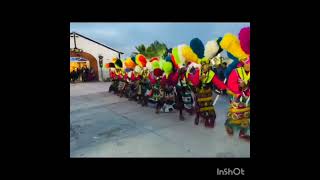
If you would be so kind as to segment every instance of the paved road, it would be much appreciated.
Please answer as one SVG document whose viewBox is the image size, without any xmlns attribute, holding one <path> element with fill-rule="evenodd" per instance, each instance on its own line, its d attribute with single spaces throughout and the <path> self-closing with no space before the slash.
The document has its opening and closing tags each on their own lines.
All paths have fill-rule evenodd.
<svg viewBox="0 0 320 180">
<path fill-rule="evenodd" d="M 142 107 L 135 102 L 128 101 L 126 98 L 122 98 L 106 92 L 110 84 L 108 83 L 96 82 L 98 83 L 79 83 L 70 85 L 70 156 L 73 157 L 250 157 L 250 143 L 238 139 L 238 136 L 230 137 L 226 134 L 223 126 L 228 105 L 226 97 L 220 98 L 215 107 L 217 114 L 216 127 L 212 129 L 205 128 L 204 124 L 194 125 L 194 116 L 185 114 L 186 121 L 178 121 L 178 112 L 154 114 L 154 108 L 148 107 Z"/>
</svg>

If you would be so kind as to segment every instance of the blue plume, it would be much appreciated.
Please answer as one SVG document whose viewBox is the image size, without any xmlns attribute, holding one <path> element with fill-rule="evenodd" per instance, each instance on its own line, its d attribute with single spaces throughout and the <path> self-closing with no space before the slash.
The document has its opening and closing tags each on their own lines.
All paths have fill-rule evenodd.
<svg viewBox="0 0 320 180">
<path fill-rule="evenodd" d="M 198 58 L 200 58 L 200 59 L 204 57 L 204 52 L 205 48 L 203 43 L 202 42 L 199 38 L 195 38 L 190 41 L 190 46 L 194 53 L 197 54 Z"/>
</svg>

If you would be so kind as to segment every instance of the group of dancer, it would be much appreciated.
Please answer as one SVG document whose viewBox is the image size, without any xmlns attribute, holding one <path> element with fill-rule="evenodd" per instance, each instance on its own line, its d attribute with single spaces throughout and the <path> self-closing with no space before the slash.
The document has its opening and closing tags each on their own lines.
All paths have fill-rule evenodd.
<svg viewBox="0 0 320 180">
<path fill-rule="evenodd" d="M 148 59 L 141 54 L 122 60 L 114 58 L 111 63 L 106 64 L 106 68 L 108 68 L 112 82 L 108 92 L 113 92 L 121 97 L 126 97 L 131 101 L 136 101 L 143 106 L 155 106 L 155 113 L 166 112 L 172 112 L 176 108 L 179 112 L 179 119 L 184 120 L 184 109 L 191 115 L 195 112 L 195 119 L 194 123 L 204 122 L 205 127 L 213 128 L 215 124 L 216 114 L 214 106 L 223 90 L 226 91 L 230 98 L 230 107 L 226 116 L 225 128 L 227 133 L 232 136 L 238 128 L 240 138 L 245 140 L 250 141 L 250 135 L 248 134 L 250 117 L 250 27 L 246 27 L 241 29 L 238 36 L 228 33 L 224 36 L 212 41 L 208 41 L 205 46 L 200 39 L 196 38 L 192 39 L 189 45 L 183 44 L 169 50 L 164 57 L 155 57 Z M 229 58 L 233 59 L 232 63 L 228 65 L 226 72 L 226 79 L 222 82 L 212 70 L 212 65 L 220 59 L 223 51 L 227 52 Z M 214 99 L 214 93 L 217 94 Z"/>
</svg>

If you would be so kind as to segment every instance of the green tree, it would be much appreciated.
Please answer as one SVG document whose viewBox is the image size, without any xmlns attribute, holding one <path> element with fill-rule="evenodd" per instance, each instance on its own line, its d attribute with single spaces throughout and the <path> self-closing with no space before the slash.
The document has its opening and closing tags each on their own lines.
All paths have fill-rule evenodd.
<svg viewBox="0 0 320 180">
<path fill-rule="evenodd" d="M 160 56 L 164 56 L 167 50 L 167 48 L 166 44 L 162 43 L 159 42 L 159 41 L 155 41 L 147 47 L 146 46 L 142 44 L 138 46 L 136 46 L 136 50 L 138 51 L 138 53 L 142 54 L 147 58 L 157 57 Z M 133 55 L 137 52 L 133 52 L 132 55 Z"/>
</svg>

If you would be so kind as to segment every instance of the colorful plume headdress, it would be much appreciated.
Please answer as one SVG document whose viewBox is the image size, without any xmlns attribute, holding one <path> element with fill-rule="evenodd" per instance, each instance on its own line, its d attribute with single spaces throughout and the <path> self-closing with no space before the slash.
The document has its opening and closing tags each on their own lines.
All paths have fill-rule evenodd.
<svg viewBox="0 0 320 180">
<path fill-rule="evenodd" d="M 207 59 L 211 59 L 217 55 L 220 48 L 217 42 L 218 41 L 208 41 L 205 46 L 205 53 L 204 51 L 205 56 Z"/>
<path fill-rule="evenodd" d="M 200 63 L 198 62 L 198 58 L 197 56 L 193 51 L 190 46 L 186 46 L 188 45 L 182 47 L 182 56 L 186 59 L 184 60 L 188 63 L 189 62 Z"/>
<path fill-rule="evenodd" d="M 140 54 L 138 54 L 135 59 L 136 60 L 136 64 L 140 66 L 141 67 L 146 67 L 147 60 L 144 55 Z"/>
<path fill-rule="evenodd" d="M 248 56 L 242 49 L 240 45 L 240 42 L 237 37 L 230 33 L 226 33 L 223 38 L 220 43 L 220 44 L 222 48 L 230 53 L 237 58 L 241 60 L 249 58 L 248 57 Z"/>
<path fill-rule="evenodd" d="M 115 67 L 119 69 L 123 67 L 123 64 L 121 60 L 119 59 L 117 59 L 114 64 L 115 64 Z"/>
<path fill-rule="evenodd" d="M 193 38 L 190 42 L 190 46 L 193 51 L 197 56 L 200 60 L 201 59 L 204 57 L 204 52 L 205 48 L 203 43 L 202 42 L 199 38 Z"/>
<path fill-rule="evenodd" d="M 134 69 L 136 65 L 133 60 L 129 57 L 129 58 L 126 59 L 125 63 L 124 63 L 126 67 L 130 69 Z"/>
<path fill-rule="evenodd" d="M 240 45 L 242 49 L 246 54 L 250 55 L 250 27 L 244 27 L 246 28 L 242 28 L 239 33 L 239 35 Z"/>
</svg>

